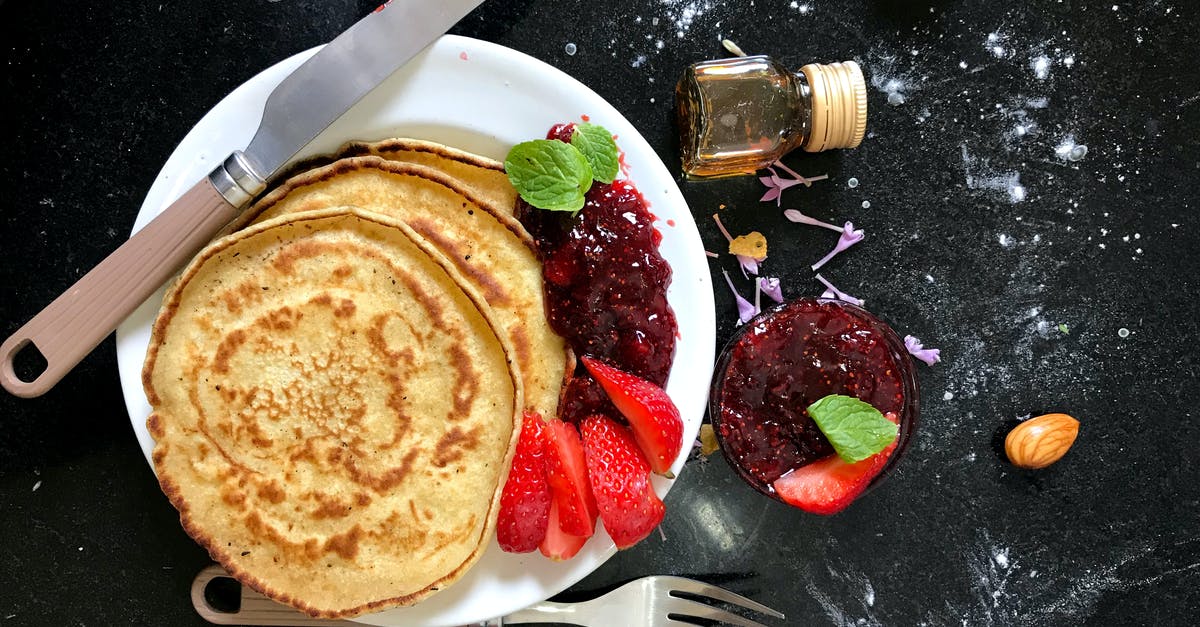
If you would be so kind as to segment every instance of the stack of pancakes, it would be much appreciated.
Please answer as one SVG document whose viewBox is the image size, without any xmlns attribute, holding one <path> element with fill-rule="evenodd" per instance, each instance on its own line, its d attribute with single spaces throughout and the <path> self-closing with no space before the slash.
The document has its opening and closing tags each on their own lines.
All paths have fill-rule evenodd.
<svg viewBox="0 0 1200 627">
<path fill-rule="evenodd" d="M 425 141 L 391 140 L 373 144 L 351 144 L 322 164 L 310 163 L 255 204 L 240 222 L 198 255 L 167 293 L 151 339 L 142 379 L 153 411 L 148 424 L 156 443 L 153 459 L 163 490 L 179 510 L 184 528 L 237 578 L 261 592 L 316 616 L 343 617 L 415 602 L 456 581 L 475 563 L 489 542 L 523 410 L 555 416 L 565 374 L 573 368 L 571 353 L 545 320 L 541 271 L 530 236 L 511 215 L 515 195 L 499 163 Z"/>
</svg>

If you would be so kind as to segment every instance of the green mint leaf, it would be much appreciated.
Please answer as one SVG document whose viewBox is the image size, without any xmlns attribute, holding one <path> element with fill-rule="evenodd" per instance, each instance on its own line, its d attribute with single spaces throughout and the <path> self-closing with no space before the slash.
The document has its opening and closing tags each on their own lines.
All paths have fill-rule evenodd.
<svg viewBox="0 0 1200 627">
<path fill-rule="evenodd" d="M 1057 324 L 1057 328 L 1061 333 L 1065 334 L 1069 334 L 1069 330 L 1068 325 L 1064 323 Z"/>
<path fill-rule="evenodd" d="M 843 460 L 850 463 L 858 462 L 882 451 L 895 440 L 898 434 L 898 425 L 888 420 L 878 409 L 856 398 L 842 395 L 830 395 L 815 401 L 806 410 Z"/>
<path fill-rule="evenodd" d="M 619 159 L 617 146 L 610 132 L 602 126 L 588 123 L 581 123 L 576 126 L 571 138 L 571 144 L 577 148 L 584 156 L 591 166 L 595 180 L 604 183 L 612 183 L 619 172 Z"/>
<path fill-rule="evenodd" d="M 585 202 L 585 193 L 590 189 L 593 178 L 592 169 L 584 155 L 572 145 L 556 140 L 538 139 L 517 144 L 509 151 L 504 164 L 509 179 L 522 198 L 532 206 L 546 210 L 575 212 L 581 209 Z"/>
</svg>

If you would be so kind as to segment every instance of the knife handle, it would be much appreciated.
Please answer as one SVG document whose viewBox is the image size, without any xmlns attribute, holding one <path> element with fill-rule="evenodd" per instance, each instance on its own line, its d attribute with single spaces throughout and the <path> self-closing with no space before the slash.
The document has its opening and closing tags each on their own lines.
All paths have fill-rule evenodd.
<svg viewBox="0 0 1200 627">
<path fill-rule="evenodd" d="M 160 287 L 207 243 L 218 230 L 236 217 L 240 210 L 224 198 L 209 177 L 203 179 L 68 289 L 0 345 L 0 385 L 16 396 L 30 398 L 42 395 L 51 388 L 116 328 L 118 324 Z M 23 381 L 14 370 L 14 357 L 31 343 L 45 357 L 46 367 L 33 381 Z"/>
</svg>

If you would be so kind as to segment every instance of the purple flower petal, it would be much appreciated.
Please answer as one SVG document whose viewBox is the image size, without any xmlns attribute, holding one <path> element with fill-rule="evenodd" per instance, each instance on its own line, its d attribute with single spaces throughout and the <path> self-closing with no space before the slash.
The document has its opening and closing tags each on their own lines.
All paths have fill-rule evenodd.
<svg viewBox="0 0 1200 627">
<path fill-rule="evenodd" d="M 783 297 L 779 278 L 769 277 L 762 277 L 758 279 L 760 288 L 767 296 L 777 303 L 783 303 Z"/>
<path fill-rule="evenodd" d="M 760 202 L 767 202 L 772 200 L 776 200 L 778 205 L 778 201 L 781 197 L 781 190 L 776 187 L 772 187 L 760 198 Z"/>
<path fill-rule="evenodd" d="M 789 220 L 793 222 L 822 227 L 839 232 L 843 232 L 843 228 L 808 216 L 797 210 L 794 209 L 784 210 L 784 216 Z"/>
<path fill-rule="evenodd" d="M 854 297 L 841 291 L 837 288 L 820 274 L 814 276 L 827 288 L 821 297 L 824 298 L 833 298 L 847 302 L 854 305 L 860 306 L 864 305 L 865 301 Z"/>
<path fill-rule="evenodd" d="M 759 275 L 759 260 L 754 259 L 753 257 L 742 255 L 736 255 L 744 274 L 749 275 Z"/>
<path fill-rule="evenodd" d="M 729 287 L 735 298 L 739 314 L 739 324 L 744 324 L 752 318 L 758 313 L 753 304 L 742 297 L 737 291 L 733 284 L 728 272 L 723 270 L 723 273 Z"/>
<path fill-rule="evenodd" d="M 846 222 L 842 230 L 842 234 L 833 250 L 817 262 L 811 266 L 812 270 L 816 271 L 835 256 L 846 249 L 862 240 L 865 236 L 864 230 L 854 230 L 852 222 Z"/>
<path fill-rule="evenodd" d="M 933 348 L 929 349 L 924 348 L 921 341 L 917 338 L 910 335 L 905 335 L 904 340 L 906 349 L 911 355 L 927 364 L 927 365 L 932 366 L 940 361 L 940 349 Z"/>
</svg>

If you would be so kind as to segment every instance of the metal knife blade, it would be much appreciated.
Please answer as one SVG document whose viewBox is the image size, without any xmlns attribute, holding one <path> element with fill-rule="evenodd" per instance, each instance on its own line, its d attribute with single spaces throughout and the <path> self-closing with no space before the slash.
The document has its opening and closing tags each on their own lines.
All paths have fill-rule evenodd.
<svg viewBox="0 0 1200 627">
<path fill-rule="evenodd" d="M 36 397 L 49 390 L 165 282 L 266 187 L 266 183 L 308 143 L 359 100 L 478 5 L 483 0 L 390 0 L 340 35 L 285 79 L 269 96 L 259 128 L 245 151 L 235 151 L 222 163 L 0 345 L 0 385 L 18 397 Z M 45 367 L 29 381 L 16 373 L 15 360 L 31 346 L 44 358 Z"/>
<path fill-rule="evenodd" d="M 224 197 L 233 204 L 243 204 L 263 190 L 267 181 L 307 144 L 370 91 L 480 4 L 483 0 L 389 0 L 336 38 L 298 68 L 275 88 L 266 102 L 263 117 L 253 139 L 244 151 L 230 156 L 224 164 L 225 172 L 216 171 L 210 177 Z"/>
</svg>

